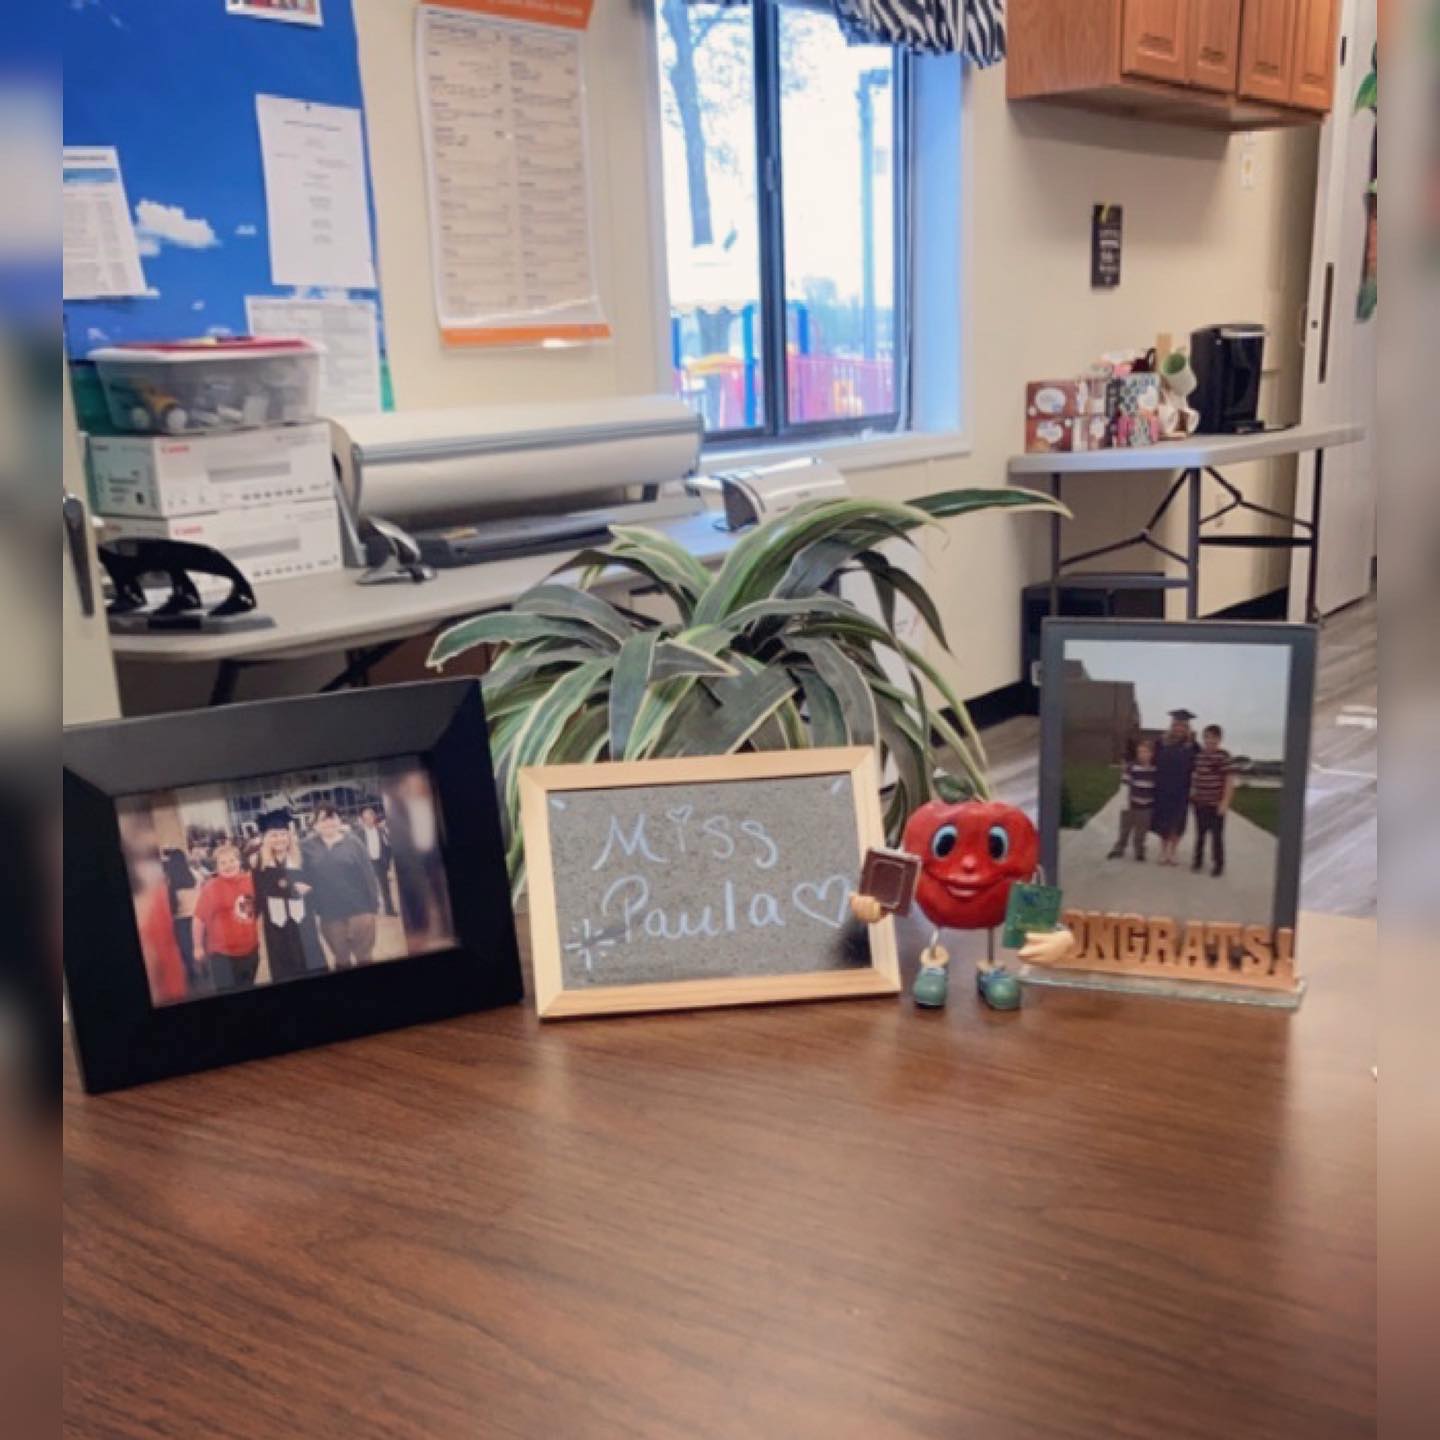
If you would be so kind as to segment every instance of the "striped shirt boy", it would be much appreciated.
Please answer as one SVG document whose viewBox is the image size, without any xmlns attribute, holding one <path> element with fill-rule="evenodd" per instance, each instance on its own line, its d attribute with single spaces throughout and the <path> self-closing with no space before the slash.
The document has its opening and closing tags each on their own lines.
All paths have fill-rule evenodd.
<svg viewBox="0 0 1440 1440">
<path fill-rule="evenodd" d="M 1231 757 L 1229 752 L 1217 746 L 1213 749 L 1202 748 L 1195 756 L 1192 769 L 1191 800 L 1194 805 L 1217 809 L 1224 801 L 1228 779 L 1231 773 Z"/>
<path fill-rule="evenodd" d="M 1151 763 L 1141 763 L 1137 760 L 1126 764 L 1123 774 L 1124 782 L 1127 788 L 1129 807 L 1137 809 L 1149 809 L 1153 807 L 1156 781 L 1156 767 Z"/>
</svg>

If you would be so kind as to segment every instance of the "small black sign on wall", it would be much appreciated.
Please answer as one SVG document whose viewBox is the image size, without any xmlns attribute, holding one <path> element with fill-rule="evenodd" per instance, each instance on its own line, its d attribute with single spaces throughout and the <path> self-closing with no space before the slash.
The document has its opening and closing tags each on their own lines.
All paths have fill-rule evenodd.
<svg viewBox="0 0 1440 1440">
<path fill-rule="evenodd" d="M 1092 288 L 1116 288 L 1120 285 L 1122 248 L 1123 206 L 1111 204 L 1095 204 L 1092 213 L 1092 249 L 1091 282 Z"/>
</svg>

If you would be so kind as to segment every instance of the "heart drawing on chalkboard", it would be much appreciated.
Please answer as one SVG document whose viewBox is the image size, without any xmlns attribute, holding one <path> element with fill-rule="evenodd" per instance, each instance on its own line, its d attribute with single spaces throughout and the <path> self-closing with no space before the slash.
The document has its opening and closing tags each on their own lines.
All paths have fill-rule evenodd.
<svg viewBox="0 0 1440 1440">
<path fill-rule="evenodd" d="M 832 928 L 841 929 L 848 913 L 850 883 L 848 877 L 842 874 L 835 874 L 822 883 L 804 882 L 796 884 L 792 892 L 792 903 L 797 910 L 809 917 Z M 830 897 L 832 890 L 836 893 L 833 901 Z"/>
</svg>

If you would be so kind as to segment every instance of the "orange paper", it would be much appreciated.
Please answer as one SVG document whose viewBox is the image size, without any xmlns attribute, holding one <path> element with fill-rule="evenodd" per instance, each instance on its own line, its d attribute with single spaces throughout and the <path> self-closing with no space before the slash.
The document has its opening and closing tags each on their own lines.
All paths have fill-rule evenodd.
<svg viewBox="0 0 1440 1440">
<path fill-rule="evenodd" d="M 594 0 L 447 0 L 441 8 L 466 10 L 502 19 L 581 30 L 587 29 Z"/>
<path fill-rule="evenodd" d="M 504 346 L 538 344 L 548 341 L 569 342 L 587 342 L 609 339 L 611 335 L 610 327 L 606 323 L 547 324 L 500 327 L 448 328 L 442 331 L 442 339 L 447 346 L 466 347 Z"/>
</svg>

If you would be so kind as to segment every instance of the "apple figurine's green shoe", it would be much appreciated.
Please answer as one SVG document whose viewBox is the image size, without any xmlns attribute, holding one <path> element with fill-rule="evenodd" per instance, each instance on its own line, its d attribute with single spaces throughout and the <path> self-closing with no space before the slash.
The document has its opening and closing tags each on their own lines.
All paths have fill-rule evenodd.
<svg viewBox="0 0 1440 1440">
<path fill-rule="evenodd" d="M 916 1005 L 928 1008 L 940 1008 L 945 1006 L 948 995 L 948 969 L 941 966 L 922 965 L 919 971 L 913 987 L 913 998 Z"/>
<path fill-rule="evenodd" d="M 1017 976 L 1005 968 L 977 969 L 977 990 L 983 1001 L 992 1009 L 1003 1011 L 1016 1010 L 1021 1007 L 1022 995 L 1021 985 Z"/>
</svg>

